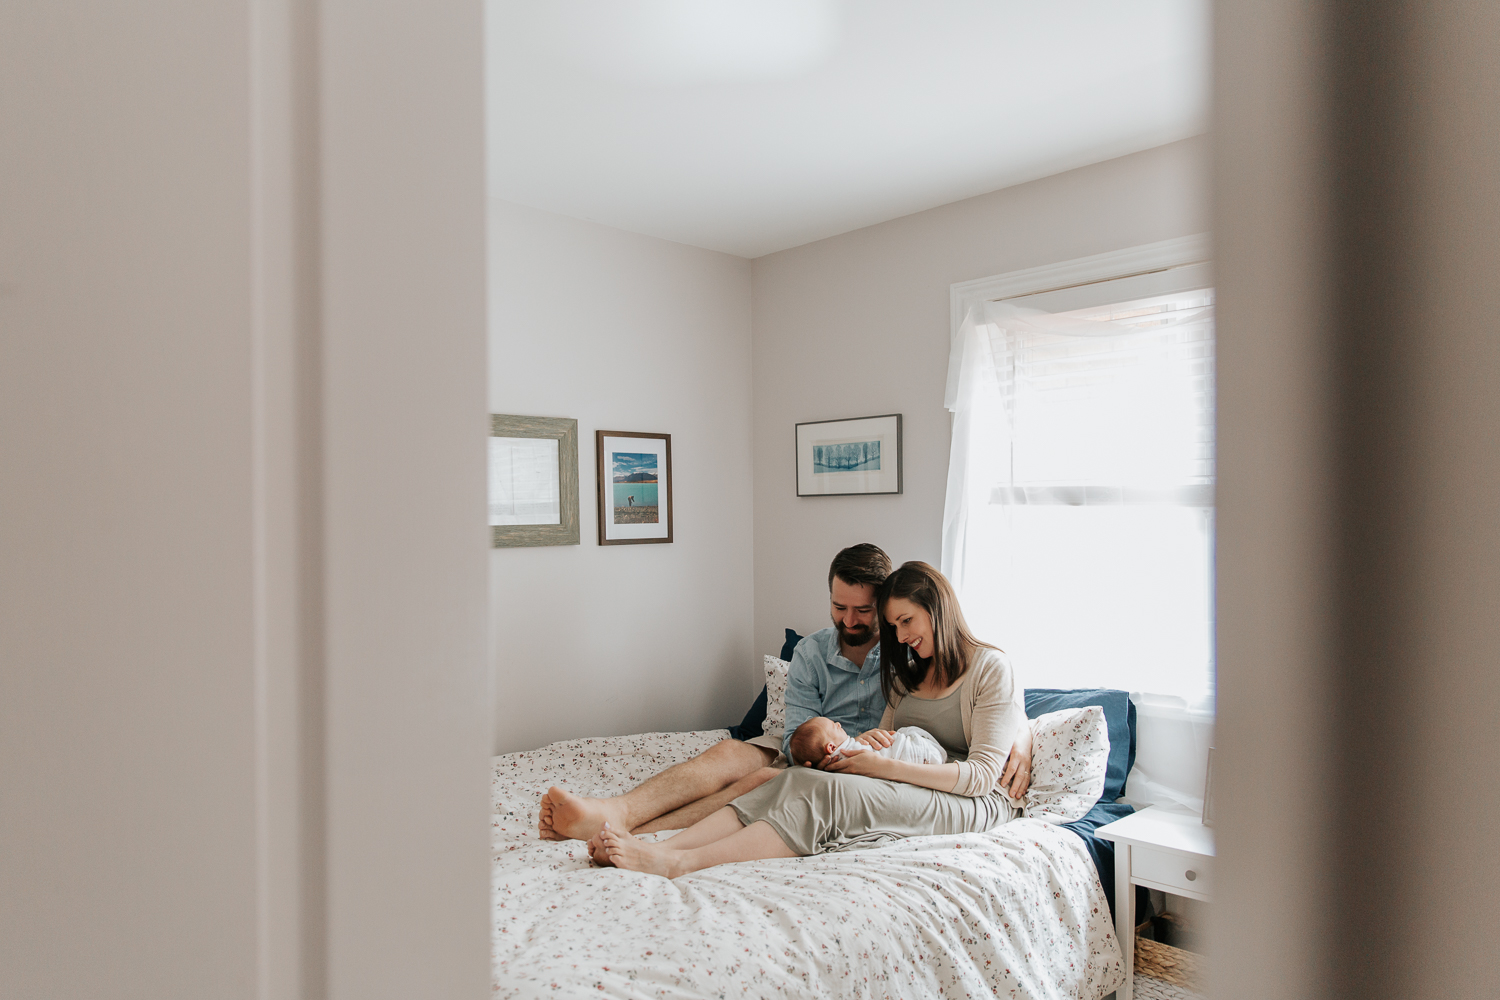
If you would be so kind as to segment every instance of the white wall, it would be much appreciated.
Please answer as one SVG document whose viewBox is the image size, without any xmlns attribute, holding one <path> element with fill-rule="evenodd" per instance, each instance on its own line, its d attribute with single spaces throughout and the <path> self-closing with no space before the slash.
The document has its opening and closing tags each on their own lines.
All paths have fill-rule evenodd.
<svg viewBox="0 0 1500 1000">
<path fill-rule="evenodd" d="M 481 13 L 478 3 L 209 4 L 147 0 L 127 5 L 0 5 L 0 524 L 0 993 L 10 998 L 458 998 L 488 994 L 486 775 L 490 691 L 484 653 L 484 272 Z"/>
<path fill-rule="evenodd" d="M 755 644 L 766 652 L 778 647 L 784 627 L 805 631 L 827 626 L 826 568 L 839 547 L 868 540 L 885 548 L 896 564 L 915 558 L 938 564 L 949 447 L 949 415 L 943 406 L 949 343 L 949 284 L 1208 230 L 1206 143 L 1191 139 L 1046 178 L 754 260 L 755 533 Z M 795 422 L 903 412 L 905 489 L 900 496 L 797 498 L 792 449 Z"/>
<path fill-rule="evenodd" d="M 751 628 L 752 507 L 750 261 L 497 201 L 491 204 L 490 404 L 492 412 L 576 418 L 579 423 L 581 545 L 495 549 L 490 556 L 497 754 L 571 737 L 720 727 L 739 720 L 760 685 Z M 674 539 L 671 544 L 598 546 L 596 522 L 595 430 L 655 431 L 672 434 Z"/>
</svg>

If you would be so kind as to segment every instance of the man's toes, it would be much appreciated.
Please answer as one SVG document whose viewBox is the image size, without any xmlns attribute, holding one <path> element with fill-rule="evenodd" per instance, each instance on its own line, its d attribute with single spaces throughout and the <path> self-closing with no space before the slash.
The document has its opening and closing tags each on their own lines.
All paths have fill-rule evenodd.
<svg viewBox="0 0 1500 1000">
<path fill-rule="evenodd" d="M 555 832 L 553 812 L 550 802 L 544 797 L 539 813 L 538 824 L 539 839 L 557 841 L 566 839 Z"/>
</svg>

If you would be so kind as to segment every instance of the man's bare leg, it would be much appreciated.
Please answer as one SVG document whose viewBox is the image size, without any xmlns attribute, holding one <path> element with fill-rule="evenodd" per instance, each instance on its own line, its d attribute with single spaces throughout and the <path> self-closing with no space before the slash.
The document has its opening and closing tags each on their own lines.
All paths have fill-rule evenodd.
<svg viewBox="0 0 1500 1000">
<path fill-rule="evenodd" d="M 542 796 L 538 831 L 543 840 L 591 839 L 608 821 L 614 829 L 629 831 L 662 815 L 720 791 L 769 764 L 775 755 L 772 750 L 734 740 L 723 740 L 698 756 L 669 768 L 621 796 L 599 799 L 576 796 L 555 786 Z"/>
<path fill-rule="evenodd" d="M 601 831 L 601 838 L 611 862 L 622 869 L 651 873 L 673 878 L 719 864 L 796 856 L 771 826 L 763 821 L 743 827 L 734 811 L 726 808 L 721 810 L 687 830 L 659 844 L 651 844 L 636 839 L 628 833 L 607 827 Z"/>
<path fill-rule="evenodd" d="M 662 830 L 684 830 L 725 806 L 732 801 L 782 773 L 783 769 L 771 767 L 763 767 L 717 792 L 697 800 L 656 818 L 630 831 L 634 834 L 650 833 Z"/>
</svg>

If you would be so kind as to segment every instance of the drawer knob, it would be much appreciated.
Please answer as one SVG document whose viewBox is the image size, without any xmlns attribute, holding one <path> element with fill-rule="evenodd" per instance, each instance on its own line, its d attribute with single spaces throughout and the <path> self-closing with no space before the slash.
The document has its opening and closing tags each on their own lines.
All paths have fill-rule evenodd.
<svg viewBox="0 0 1500 1000">
<path fill-rule="evenodd" d="M 1195 881 L 1198 876 L 1195 870 L 1188 870 L 1185 874 L 1187 881 Z"/>
</svg>

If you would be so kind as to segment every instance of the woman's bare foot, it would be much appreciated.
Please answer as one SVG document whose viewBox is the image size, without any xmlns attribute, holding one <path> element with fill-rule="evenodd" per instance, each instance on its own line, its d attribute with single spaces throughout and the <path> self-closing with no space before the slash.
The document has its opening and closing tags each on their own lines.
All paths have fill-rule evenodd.
<svg viewBox="0 0 1500 1000">
<path fill-rule="evenodd" d="M 626 825 L 622 809 L 616 800 L 580 797 L 554 786 L 542 795 L 538 827 L 540 838 L 553 841 L 571 839 L 590 840 L 608 821 L 624 829 Z"/>
<path fill-rule="evenodd" d="M 670 878 L 689 873 L 682 857 L 683 852 L 673 850 L 661 844 L 648 844 L 637 839 L 628 833 L 614 830 L 607 822 L 600 831 L 599 837 L 609 861 L 616 867 L 627 870 L 655 874 Z"/>
<path fill-rule="evenodd" d="M 587 842 L 587 851 L 591 860 L 597 865 L 604 867 L 613 866 L 604 847 L 601 835 L 597 833 Z"/>
</svg>

